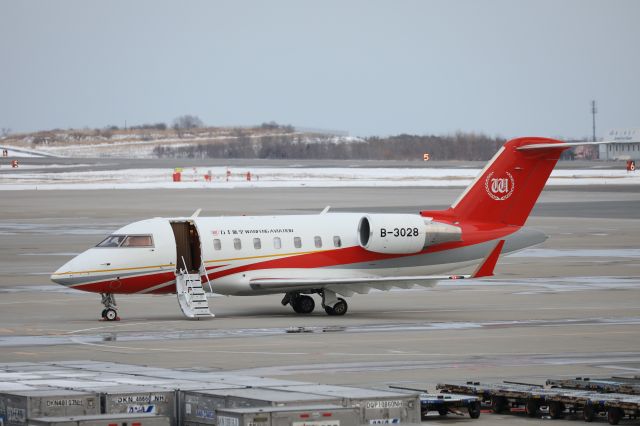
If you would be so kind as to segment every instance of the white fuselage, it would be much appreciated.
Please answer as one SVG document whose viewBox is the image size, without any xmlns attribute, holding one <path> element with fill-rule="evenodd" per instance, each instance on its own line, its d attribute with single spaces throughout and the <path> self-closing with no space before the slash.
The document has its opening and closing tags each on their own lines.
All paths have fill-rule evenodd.
<svg viewBox="0 0 640 426">
<path fill-rule="evenodd" d="M 285 278 L 295 282 L 300 280 L 374 277 L 417 276 L 443 273 L 476 263 L 485 256 L 494 238 L 490 237 L 475 242 L 469 241 L 444 249 L 442 244 L 426 248 L 416 253 L 392 254 L 370 252 L 361 247 L 358 237 L 358 226 L 363 213 L 328 213 L 313 215 L 170 218 L 156 218 L 133 223 L 118 230 L 112 235 L 151 235 L 154 247 L 94 247 L 81 254 L 60 268 L 52 277 L 54 281 L 77 288 L 95 292 L 156 293 L 174 292 L 173 273 L 182 268 L 183 259 L 178 258 L 171 222 L 190 222 L 196 230 L 201 262 L 198 268 L 202 274 L 206 289 L 210 287 L 213 292 L 228 295 L 243 295 L 282 292 L 282 287 L 270 289 L 252 285 L 255 280 Z M 510 229 L 495 235 L 501 238 L 508 233 L 508 245 L 503 252 L 513 251 L 543 241 L 538 234 L 519 235 L 518 229 Z"/>
</svg>

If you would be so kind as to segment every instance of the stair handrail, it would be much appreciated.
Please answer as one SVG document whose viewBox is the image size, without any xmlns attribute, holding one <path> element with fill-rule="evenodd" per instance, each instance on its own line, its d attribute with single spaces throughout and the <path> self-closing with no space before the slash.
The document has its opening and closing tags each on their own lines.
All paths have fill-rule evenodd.
<svg viewBox="0 0 640 426">
<path fill-rule="evenodd" d="M 212 290 L 211 282 L 209 278 L 208 274 L 204 265 L 204 263 L 201 263 L 201 274 L 203 274 L 206 278 L 210 293 L 213 293 Z"/>
<path fill-rule="evenodd" d="M 187 267 L 186 262 L 184 256 L 181 256 L 181 258 L 183 262 L 185 274 L 189 274 L 189 269 Z"/>
</svg>

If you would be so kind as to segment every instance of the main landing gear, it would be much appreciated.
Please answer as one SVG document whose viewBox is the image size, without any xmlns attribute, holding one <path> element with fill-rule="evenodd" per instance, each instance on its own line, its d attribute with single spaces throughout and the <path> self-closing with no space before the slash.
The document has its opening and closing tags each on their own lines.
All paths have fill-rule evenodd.
<svg viewBox="0 0 640 426">
<path fill-rule="evenodd" d="M 348 303 L 342 298 L 338 298 L 335 292 L 328 290 L 319 289 L 312 292 L 322 295 L 322 305 L 326 313 L 331 316 L 340 316 L 345 315 L 348 309 Z M 285 295 L 281 302 L 283 306 L 290 304 L 294 311 L 299 314 L 311 314 L 315 308 L 315 304 L 314 300 L 311 296 L 302 294 L 295 292 L 290 292 L 285 294 Z"/>
<path fill-rule="evenodd" d="M 117 313 L 117 306 L 114 295 L 110 293 L 101 293 L 101 303 L 106 307 L 102 311 L 102 316 L 103 320 L 108 321 L 119 321 L 120 319 Z"/>
</svg>

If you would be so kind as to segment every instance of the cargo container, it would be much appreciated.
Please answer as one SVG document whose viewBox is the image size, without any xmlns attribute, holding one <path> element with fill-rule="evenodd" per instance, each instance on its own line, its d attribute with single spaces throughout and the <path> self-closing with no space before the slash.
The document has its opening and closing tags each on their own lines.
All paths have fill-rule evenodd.
<svg viewBox="0 0 640 426">
<path fill-rule="evenodd" d="M 184 386 L 175 389 L 176 393 L 178 419 L 182 422 L 184 422 L 185 416 L 185 412 L 187 408 L 192 411 L 186 417 L 193 417 L 198 409 L 208 410 L 207 406 L 196 397 L 190 394 L 191 392 L 196 393 L 206 390 L 212 391 L 221 390 L 243 389 L 246 387 L 214 383 L 201 383 L 197 385 L 183 384 Z M 199 407 L 201 403 L 203 407 Z M 198 413 L 202 414 L 205 412 L 200 412 Z"/>
<path fill-rule="evenodd" d="M 213 382 L 236 385 L 247 387 L 264 388 L 269 388 L 277 386 L 286 386 L 309 385 L 309 382 L 305 382 L 286 380 L 252 376 L 234 375 L 214 373 L 208 374 L 204 374 L 200 373 L 200 380 L 205 380 Z"/>
<path fill-rule="evenodd" d="M 268 407 L 234 408 L 222 408 L 217 410 L 217 426 L 355 426 L 359 424 L 359 409 L 333 405 L 313 405 L 308 406 Z"/>
<path fill-rule="evenodd" d="M 100 394 L 101 414 L 137 414 L 141 413 L 154 414 L 165 416 L 169 418 L 171 425 L 178 425 L 177 412 L 176 392 L 168 389 L 145 386 L 133 386 L 119 385 L 106 387 L 101 389 L 92 389 Z"/>
<path fill-rule="evenodd" d="M 341 401 L 341 406 L 356 407 L 360 410 L 360 422 L 366 424 L 409 423 L 421 423 L 421 414 L 419 393 L 404 393 L 382 390 L 368 389 L 344 386 L 320 385 L 301 385 L 297 386 L 275 387 L 270 389 L 285 390 L 310 393 L 327 397 L 332 397 Z"/>
<path fill-rule="evenodd" d="M 170 426 L 170 421 L 169 417 L 150 414 L 103 414 L 99 415 L 78 416 L 62 417 L 43 417 L 30 420 L 29 426 Z"/>
<path fill-rule="evenodd" d="M 0 415 L 4 420 L 4 426 L 25 426 L 30 419 L 37 417 L 100 414 L 98 396 L 92 393 L 58 389 L 45 390 L 10 391 L 0 393 Z"/>
<path fill-rule="evenodd" d="M 264 407 L 271 406 L 303 406 L 323 404 L 340 405 L 340 399 L 306 393 L 258 388 L 242 388 L 240 389 L 224 389 L 193 391 L 182 391 L 180 412 L 182 424 L 186 426 L 216 425 L 216 410 L 223 408 Z"/>
</svg>

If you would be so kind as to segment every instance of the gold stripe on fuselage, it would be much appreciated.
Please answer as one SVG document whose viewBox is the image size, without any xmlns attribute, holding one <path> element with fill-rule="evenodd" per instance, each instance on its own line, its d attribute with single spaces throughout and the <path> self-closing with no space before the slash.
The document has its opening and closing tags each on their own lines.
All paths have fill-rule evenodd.
<svg viewBox="0 0 640 426">
<path fill-rule="evenodd" d="M 170 266 L 176 266 L 173 264 L 165 264 L 161 265 L 148 266 L 138 267 L 118 268 L 98 270 L 75 271 L 71 271 L 54 274 L 54 276 L 63 275 L 69 275 L 89 273 L 111 272 L 116 271 L 121 271 L 134 270 L 143 269 L 162 268 Z"/>
<path fill-rule="evenodd" d="M 285 257 L 297 255 L 301 255 L 318 253 L 330 250 L 316 250 L 318 251 L 297 252 L 277 254 L 263 255 L 234 258 L 232 258 L 209 260 L 205 260 L 204 263 L 213 263 L 218 262 L 233 261 L 255 259 L 273 257 Z"/>
<path fill-rule="evenodd" d="M 256 259 L 274 257 L 285 257 L 299 255 L 303 255 L 323 252 L 329 250 L 316 250 L 318 251 L 295 252 L 253 256 L 210 260 L 203 261 L 206 263 L 211 263 L 233 261 Z M 122 271 L 144 269 L 161 268 L 171 266 L 176 266 L 173 264 L 162 264 L 164 265 L 159 265 L 139 267 L 119 268 L 97 270 L 75 271 L 70 271 L 54 274 L 55 276 L 62 275 L 70 275 L 90 273 L 98 273 L 105 272 Z"/>
</svg>

